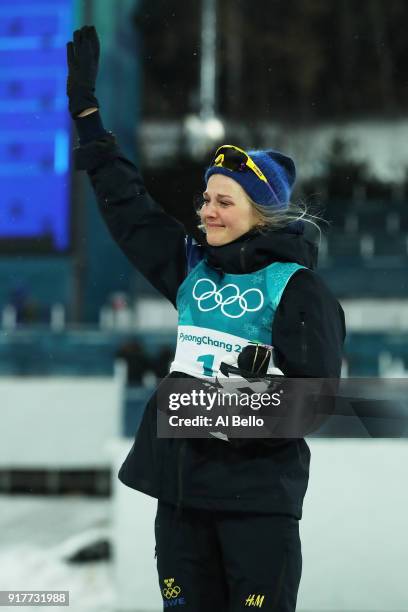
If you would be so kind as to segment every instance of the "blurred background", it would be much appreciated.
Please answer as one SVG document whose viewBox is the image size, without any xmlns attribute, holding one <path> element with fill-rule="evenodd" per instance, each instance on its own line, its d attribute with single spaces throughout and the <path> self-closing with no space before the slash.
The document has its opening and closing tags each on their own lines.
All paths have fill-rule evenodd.
<svg viewBox="0 0 408 612">
<path fill-rule="evenodd" d="M 141 166 L 148 189 L 165 210 L 185 224 L 186 232 L 198 238 L 193 202 L 203 187 L 203 172 L 217 144 L 230 141 L 244 148 L 278 148 L 296 158 L 299 179 L 293 198 L 323 218 L 318 270 L 346 310 L 347 333 L 343 377 L 408 378 L 408 75 L 407 2 L 399 0 L 273 0 L 2 0 L 0 7 L 0 411 L 0 589 L 70 589 L 72 610 L 160 610 L 161 600 L 155 577 L 152 532 L 154 501 L 118 485 L 116 473 L 140 421 L 144 404 L 158 380 L 166 374 L 175 350 L 176 313 L 130 265 L 112 241 L 99 216 L 86 174 L 73 172 L 70 154 L 78 139 L 67 111 L 65 45 L 75 28 L 94 23 L 101 37 L 102 51 L 97 93 L 105 126 L 116 134 L 124 153 Z M 346 439 L 312 439 L 312 478 L 303 517 L 304 571 L 299 598 L 300 611 L 407 612 L 408 535 L 404 512 L 408 498 L 406 430 L 393 435 L 377 429 L 376 440 L 365 429 Z"/>
</svg>

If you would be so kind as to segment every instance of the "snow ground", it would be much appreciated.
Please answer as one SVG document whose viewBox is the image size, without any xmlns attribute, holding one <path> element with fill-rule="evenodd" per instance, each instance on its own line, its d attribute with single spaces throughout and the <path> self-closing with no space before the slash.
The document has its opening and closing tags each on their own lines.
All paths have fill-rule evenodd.
<svg viewBox="0 0 408 612">
<path fill-rule="evenodd" d="M 112 560 L 107 560 L 70 564 L 65 559 L 82 545 L 101 537 L 109 537 L 111 504 L 110 499 L 99 499 L 76 496 L 53 497 L 0 495 L 0 590 L 70 590 L 70 608 L 59 607 L 62 610 L 67 609 L 71 612 L 115 612 L 115 598 Z M 56 607 L 24 606 L 24 610 L 38 611 L 44 609 L 57 609 Z M 1 610 L 15 610 L 15 607 L 2 606 Z"/>
</svg>

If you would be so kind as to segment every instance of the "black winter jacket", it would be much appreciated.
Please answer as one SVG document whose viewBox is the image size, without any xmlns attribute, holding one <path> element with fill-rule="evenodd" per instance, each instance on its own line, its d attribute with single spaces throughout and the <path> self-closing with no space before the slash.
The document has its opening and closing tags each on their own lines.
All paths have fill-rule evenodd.
<svg viewBox="0 0 408 612">
<path fill-rule="evenodd" d="M 287 513 L 301 519 L 303 499 L 308 485 L 310 451 L 304 439 L 285 439 L 255 440 L 241 446 L 231 445 L 213 437 L 206 439 L 179 439 L 157 438 L 156 427 L 157 394 L 155 393 L 147 405 L 142 422 L 133 445 L 119 472 L 119 478 L 124 484 L 167 502 L 190 507 L 244 512 Z M 344 315 L 341 307 L 322 280 L 313 270 L 316 264 L 317 248 L 303 237 L 302 228 L 296 225 L 262 234 L 251 232 L 231 243 L 220 247 L 202 246 L 207 263 L 223 273 L 250 273 L 277 261 L 296 262 L 309 268 L 295 273 L 288 283 L 275 315 L 272 332 L 278 365 L 287 377 L 337 378 L 340 374 L 342 351 L 345 335 Z M 147 193 L 137 168 L 121 154 L 111 134 L 74 150 L 76 168 L 87 170 L 97 198 L 99 208 L 112 236 L 127 257 L 154 287 L 175 306 L 178 289 L 187 273 L 184 227 L 168 215 Z M 173 372 L 161 383 L 170 389 L 177 390 L 177 378 L 187 378 L 183 373 Z"/>
</svg>

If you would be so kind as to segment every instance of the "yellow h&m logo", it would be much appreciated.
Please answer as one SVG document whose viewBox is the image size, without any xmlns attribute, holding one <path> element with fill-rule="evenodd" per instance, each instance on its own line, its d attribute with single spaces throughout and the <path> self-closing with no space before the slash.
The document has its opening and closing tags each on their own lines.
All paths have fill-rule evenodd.
<svg viewBox="0 0 408 612">
<path fill-rule="evenodd" d="M 173 578 L 166 578 L 168 579 L 164 579 L 165 588 L 162 589 L 162 593 L 163 595 L 166 599 L 177 598 L 178 596 L 181 592 L 181 588 L 177 585 L 173 585 L 175 579 Z"/>
<path fill-rule="evenodd" d="M 253 607 L 257 607 L 261 608 L 263 604 L 264 599 L 264 595 L 260 595 L 252 594 L 247 597 L 247 598 L 245 602 L 245 606 Z"/>
</svg>

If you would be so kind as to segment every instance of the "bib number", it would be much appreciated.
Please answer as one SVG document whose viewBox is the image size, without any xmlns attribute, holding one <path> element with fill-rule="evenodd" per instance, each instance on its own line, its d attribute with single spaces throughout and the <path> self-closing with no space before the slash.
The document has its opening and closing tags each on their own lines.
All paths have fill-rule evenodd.
<svg viewBox="0 0 408 612">
<path fill-rule="evenodd" d="M 213 365 L 214 363 L 215 356 L 211 354 L 207 354 L 209 355 L 202 355 L 197 358 L 197 361 L 202 363 L 203 365 L 203 373 L 205 376 L 214 377 Z"/>
</svg>

